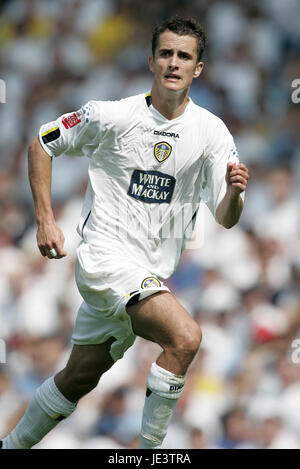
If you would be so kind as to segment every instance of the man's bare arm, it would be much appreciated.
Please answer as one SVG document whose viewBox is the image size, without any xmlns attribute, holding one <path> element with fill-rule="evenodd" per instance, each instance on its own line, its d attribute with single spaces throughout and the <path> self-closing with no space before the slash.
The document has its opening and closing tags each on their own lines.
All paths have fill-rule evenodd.
<svg viewBox="0 0 300 469">
<path fill-rule="evenodd" d="M 238 222 L 243 209 L 243 201 L 240 195 L 246 188 L 249 177 L 247 167 L 243 164 L 235 165 L 231 163 L 228 163 L 226 176 L 227 190 L 225 196 L 218 206 L 216 213 L 219 223 L 226 228 L 230 228 Z"/>
<path fill-rule="evenodd" d="M 38 225 L 37 238 L 37 244 L 42 255 L 52 259 L 53 257 L 50 252 L 51 249 L 55 249 L 57 253 L 56 259 L 64 257 L 67 253 L 63 250 L 64 238 L 63 233 L 56 223 L 53 213 L 51 201 L 52 160 L 42 147 L 37 136 L 32 141 L 29 147 L 28 158 L 28 174 L 34 202 L 37 225 Z"/>
</svg>

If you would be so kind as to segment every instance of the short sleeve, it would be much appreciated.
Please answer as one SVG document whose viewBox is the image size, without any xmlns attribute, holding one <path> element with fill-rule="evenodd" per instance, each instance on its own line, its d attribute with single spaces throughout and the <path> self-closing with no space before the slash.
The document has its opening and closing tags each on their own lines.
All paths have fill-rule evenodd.
<svg viewBox="0 0 300 469">
<path fill-rule="evenodd" d="M 90 101 L 79 110 L 62 115 L 56 120 L 42 125 L 39 131 L 39 140 L 43 148 L 52 157 L 57 157 L 64 153 L 70 156 L 90 156 L 95 139 L 100 136 L 100 112 L 98 102 Z"/>
<path fill-rule="evenodd" d="M 215 123 L 210 128 L 208 132 L 208 141 L 205 149 L 202 185 L 201 190 L 201 197 L 208 207 L 216 220 L 217 222 L 216 211 L 218 206 L 224 197 L 226 192 L 226 179 L 227 163 L 231 162 L 239 165 L 239 159 L 237 150 L 232 136 L 226 126 L 221 119 L 217 118 Z M 244 198 L 244 192 L 240 195 Z"/>
</svg>

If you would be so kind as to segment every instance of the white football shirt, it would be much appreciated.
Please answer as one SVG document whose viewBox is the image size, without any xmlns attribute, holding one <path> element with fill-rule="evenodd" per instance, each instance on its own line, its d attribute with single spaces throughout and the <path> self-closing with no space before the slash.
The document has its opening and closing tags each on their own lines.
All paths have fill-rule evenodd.
<svg viewBox="0 0 300 469">
<path fill-rule="evenodd" d="M 83 239 L 91 248 L 90 253 L 110 253 L 114 257 L 124 254 L 134 264 L 141 265 L 160 278 L 168 278 L 177 267 L 181 253 L 192 233 L 196 215 L 201 199 L 205 202 L 215 218 L 217 207 L 225 195 L 226 189 L 225 175 L 228 162 L 238 163 L 238 157 L 232 136 L 221 119 L 189 100 L 183 115 L 169 121 L 152 106 L 150 95 L 141 94 L 118 101 L 90 101 L 78 111 L 63 115 L 55 121 L 42 126 L 39 133 L 40 142 L 47 153 L 54 158 L 64 153 L 71 156 L 86 156 L 90 158 L 89 171 L 89 180 L 81 216 L 77 229 Z"/>
</svg>

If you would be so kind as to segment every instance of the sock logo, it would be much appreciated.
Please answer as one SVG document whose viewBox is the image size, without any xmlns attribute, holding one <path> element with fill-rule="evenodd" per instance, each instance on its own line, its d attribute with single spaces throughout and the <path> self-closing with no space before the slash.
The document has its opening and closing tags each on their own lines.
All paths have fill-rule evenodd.
<svg viewBox="0 0 300 469">
<path fill-rule="evenodd" d="M 177 392 L 178 392 L 182 389 L 184 385 L 170 385 L 170 391 Z"/>
</svg>

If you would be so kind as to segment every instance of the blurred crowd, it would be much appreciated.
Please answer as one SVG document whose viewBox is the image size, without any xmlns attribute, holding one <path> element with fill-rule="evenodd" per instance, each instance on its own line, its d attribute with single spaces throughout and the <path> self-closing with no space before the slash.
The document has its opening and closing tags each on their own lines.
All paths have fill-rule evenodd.
<svg viewBox="0 0 300 469">
<path fill-rule="evenodd" d="M 300 273 L 300 159 L 299 104 L 292 102 L 292 81 L 300 77 L 300 3 L 293 0 L 204 0 L 43 0 L 10 0 L 0 2 L 0 78 L 6 82 L 6 104 L 0 104 L 0 338 L 6 345 L 5 363 L 0 364 L 0 437 L 5 436 L 17 423 L 37 387 L 48 377 L 63 368 L 70 353 L 72 328 L 81 300 L 74 281 L 75 250 L 79 240 L 76 229 L 87 179 L 87 160 L 62 156 L 54 161 L 52 190 L 55 215 L 65 235 L 68 257 L 58 261 L 42 258 L 36 245 L 36 228 L 27 172 L 26 148 L 42 124 L 80 107 L 90 99 L 102 100 L 117 99 L 151 90 L 152 77 L 147 65 L 153 25 L 173 15 L 198 17 L 209 36 L 203 75 L 193 84 L 190 95 L 194 101 L 222 118 L 234 136 L 241 160 L 248 166 L 251 175 L 243 215 L 238 225 L 230 230 L 218 226 L 204 205 L 199 216 L 203 239 L 202 249 L 185 249 L 178 271 L 166 283 L 203 329 L 203 343 L 189 371 L 183 396 L 178 402 L 164 446 L 168 448 L 300 448 L 300 339 Z M 160 351 L 158 346 L 138 338 L 132 348 L 101 379 L 96 389 L 80 401 L 74 414 L 55 428 L 37 447 L 44 448 L 137 448 L 148 370 Z"/>
</svg>

